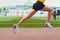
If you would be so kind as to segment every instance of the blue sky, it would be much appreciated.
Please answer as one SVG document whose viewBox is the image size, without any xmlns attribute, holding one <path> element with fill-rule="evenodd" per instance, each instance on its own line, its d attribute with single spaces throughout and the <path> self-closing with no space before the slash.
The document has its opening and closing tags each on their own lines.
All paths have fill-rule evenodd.
<svg viewBox="0 0 60 40">
<path fill-rule="evenodd" d="M 19 5 L 23 5 L 25 2 L 30 1 L 34 3 L 36 0 L 0 0 L 0 7 L 3 6 L 8 6 Z M 60 0 L 46 0 L 45 4 L 49 6 L 56 6 L 60 7 Z"/>
</svg>

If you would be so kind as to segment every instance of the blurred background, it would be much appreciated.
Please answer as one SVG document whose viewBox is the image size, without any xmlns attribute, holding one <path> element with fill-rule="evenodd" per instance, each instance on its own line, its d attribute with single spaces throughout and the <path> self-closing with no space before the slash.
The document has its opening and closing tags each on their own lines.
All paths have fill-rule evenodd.
<svg viewBox="0 0 60 40">
<path fill-rule="evenodd" d="M 11 28 L 12 27 L 14 23 L 18 23 L 20 19 L 24 16 L 26 16 L 26 14 L 27 14 L 31 11 L 33 4 L 37 1 L 35 0 L 0 0 L 0 27 L 7 28 Z M 45 28 L 44 24 L 47 19 L 48 13 L 49 12 L 38 11 L 34 16 L 26 21 L 21 25 L 20 24 L 20 28 Z M 55 27 L 59 27 L 60 25 L 60 0 L 46 0 L 45 4 L 44 2 L 45 5 L 51 7 L 54 11 L 56 8 L 57 12 L 56 15 L 56 19 L 55 21 L 53 16 L 54 15 L 53 13 L 50 21 L 54 28 Z"/>
</svg>

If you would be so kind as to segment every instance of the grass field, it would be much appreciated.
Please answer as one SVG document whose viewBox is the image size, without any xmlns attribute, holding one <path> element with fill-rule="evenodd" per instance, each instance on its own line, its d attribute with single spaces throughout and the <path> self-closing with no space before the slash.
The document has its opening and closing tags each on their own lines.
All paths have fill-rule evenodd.
<svg viewBox="0 0 60 40">
<path fill-rule="evenodd" d="M 20 28 L 45 28 L 44 24 L 47 19 L 46 17 L 33 17 L 27 20 L 21 25 L 20 24 Z M 0 17 L 0 28 L 12 28 L 12 27 L 14 23 L 18 23 L 21 18 L 22 17 Z M 51 17 L 51 21 L 50 21 L 54 28 L 55 27 L 59 27 L 60 25 L 60 18 L 56 18 L 58 19 L 54 22 L 52 18 Z"/>
</svg>

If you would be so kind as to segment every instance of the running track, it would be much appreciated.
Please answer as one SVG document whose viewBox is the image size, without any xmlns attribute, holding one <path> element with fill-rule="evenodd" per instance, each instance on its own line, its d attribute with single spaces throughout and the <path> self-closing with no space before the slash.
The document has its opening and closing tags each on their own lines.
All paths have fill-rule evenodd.
<svg viewBox="0 0 60 40">
<path fill-rule="evenodd" d="M 14 34 L 12 30 L 12 28 L 0 28 L 0 40 L 60 40 L 60 28 L 20 28 L 18 32 L 17 30 L 17 33 Z"/>
</svg>

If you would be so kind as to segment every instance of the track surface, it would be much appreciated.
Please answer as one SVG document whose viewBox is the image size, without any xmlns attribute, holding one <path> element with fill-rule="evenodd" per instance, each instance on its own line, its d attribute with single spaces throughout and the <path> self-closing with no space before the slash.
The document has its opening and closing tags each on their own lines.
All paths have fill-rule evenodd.
<svg viewBox="0 0 60 40">
<path fill-rule="evenodd" d="M 17 30 L 17 33 L 14 34 L 12 30 L 12 28 L 0 28 L 0 40 L 60 40 L 60 28 L 20 28 L 18 32 Z"/>
</svg>

